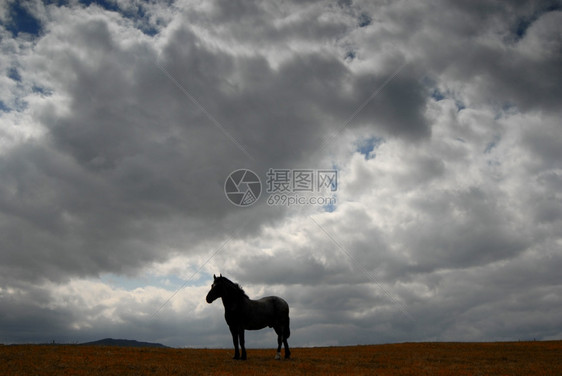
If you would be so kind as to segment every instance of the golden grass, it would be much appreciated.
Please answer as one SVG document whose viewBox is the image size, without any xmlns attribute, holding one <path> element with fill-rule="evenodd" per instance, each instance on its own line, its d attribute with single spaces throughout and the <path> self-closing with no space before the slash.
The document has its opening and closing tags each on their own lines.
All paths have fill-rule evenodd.
<svg viewBox="0 0 562 376">
<path fill-rule="evenodd" d="M 65 345 L 20 345 L 0 346 L 0 375 L 204 375 L 505 375 L 562 375 L 562 341 L 541 342 L 461 343 L 411 343 L 364 346 L 309 348 L 295 348 L 292 353 L 292 360 L 274 361 L 275 349 L 248 349 L 248 361 L 236 361 L 231 359 L 233 353 L 232 349 L 166 349 Z"/>
</svg>

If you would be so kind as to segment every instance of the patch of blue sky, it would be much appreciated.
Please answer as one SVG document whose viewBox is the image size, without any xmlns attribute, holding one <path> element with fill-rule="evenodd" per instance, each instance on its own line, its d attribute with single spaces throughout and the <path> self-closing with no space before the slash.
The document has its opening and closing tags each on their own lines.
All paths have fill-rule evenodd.
<svg viewBox="0 0 562 376">
<path fill-rule="evenodd" d="M 175 291 L 183 287 L 190 286 L 199 286 L 205 283 L 209 278 L 209 276 L 203 273 L 198 273 L 190 280 L 183 279 L 176 275 L 172 274 L 163 276 L 159 275 L 146 274 L 137 276 L 129 276 L 110 273 L 101 275 L 100 280 L 104 283 L 113 287 L 131 291 L 138 288 L 153 287 L 161 288 L 170 291 Z"/>
<path fill-rule="evenodd" d="M 147 35 L 152 36 L 156 35 L 158 33 L 158 29 L 154 26 L 150 24 L 150 19 L 142 3 L 139 3 L 135 6 L 129 7 L 125 9 L 120 7 L 116 1 L 98 0 L 79 0 L 80 3 L 85 6 L 96 5 L 107 11 L 119 13 L 123 17 L 134 21 L 136 27 L 142 32 Z"/>
<path fill-rule="evenodd" d="M 439 89 L 436 81 L 430 77 L 424 76 L 421 81 L 427 89 L 427 92 L 430 97 L 437 102 L 441 101 L 445 99 L 453 99 L 458 113 L 466 108 L 464 102 L 455 97 L 455 94 L 447 90 L 443 91 Z"/>
<path fill-rule="evenodd" d="M 42 27 L 40 21 L 33 16 L 19 1 L 13 1 L 8 8 L 8 20 L 4 26 L 7 30 L 11 32 L 13 36 L 17 36 L 22 33 L 26 33 L 35 36 L 39 35 Z"/>
<path fill-rule="evenodd" d="M 33 93 L 39 94 L 43 96 L 51 96 L 53 93 L 53 91 L 36 85 L 33 85 L 32 90 Z"/>
<path fill-rule="evenodd" d="M 20 74 L 18 69 L 14 67 L 12 67 L 7 70 L 7 77 L 17 82 L 21 82 L 22 80 L 22 78 Z"/>
<path fill-rule="evenodd" d="M 4 103 L 4 106 L 6 110 L 5 112 L 15 111 L 20 112 L 25 111 L 28 107 L 29 103 L 25 100 L 20 97 L 16 97 L 9 100 L 12 102 L 8 104 Z"/>
<path fill-rule="evenodd" d="M 493 119 L 497 120 L 515 115 L 519 113 L 519 109 L 516 104 L 515 104 L 511 102 L 506 102 L 501 106 L 501 110 L 498 111 Z"/>
<path fill-rule="evenodd" d="M 0 111 L 5 112 L 10 112 L 11 110 L 4 102 L 0 100 Z"/>
<path fill-rule="evenodd" d="M 372 136 L 373 137 L 365 138 L 361 139 L 355 142 L 356 147 L 355 151 L 361 154 L 364 155 L 366 160 L 372 159 L 376 157 L 374 150 L 380 146 L 384 142 L 383 138 Z"/>
<path fill-rule="evenodd" d="M 459 112 L 466 108 L 465 104 L 461 100 L 457 99 L 453 93 L 446 91 L 444 92 L 433 86 L 434 82 L 429 79 L 427 79 L 425 84 L 432 85 L 428 87 L 428 91 L 431 98 L 437 102 L 441 101 L 445 99 L 453 99 L 458 112 Z"/>
<path fill-rule="evenodd" d="M 332 195 L 327 202 L 329 202 L 321 207 L 326 212 L 332 213 L 333 212 L 337 209 L 337 195 Z"/>
<path fill-rule="evenodd" d="M 119 8 L 116 1 L 96 0 L 79 0 L 79 3 L 85 6 L 96 5 L 106 10 L 110 11 L 119 12 Z"/>
<path fill-rule="evenodd" d="M 493 140 L 488 143 L 485 148 L 484 153 L 487 154 L 491 153 L 493 149 L 497 146 L 501 139 L 501 137 L 497 135 L 495 136 L 494 136 Z"/>
<path fill-rule="evenodd" d="M 430 93 L 431 98 L 438 102 L 447 98 L 451 98 L 453 96 L 449 93 L 444 93 L 439 90 L 440 89 L 434 88 L 433 88 Z M 457 110 L 459 112 L 466 108 L 465 104 L 460 100 L 456 99 L 454 99 Z"/>
<path fill-rule="evenodd" d="M 361 28 L 369 26 L 372 22 L 372 18 L 367 14 L 365 13 L 361 13 L 358 19 L 358 26 Z"/>
<path fill-rule="evenodd" d="M 43 0 L 44 4 L 47 5 L 65 6 L 66 6 L 69 4 L 69 0 Z"/>
<path fill-rule="evenodd" d="M 455 100 L 455 104 L 458 112 L 459 112 L 465 109 L 466 107 L 463 102 L 459 101 L 460 100 Z"/>
<path fill-rule="evenodd" d="M 139 5 L 134 11 L 127 11 L 123 13 L 124 17 L 135 20 L 138 29 L 145 34 L 150 36 L 154 36 L 158 33 L 158 29 L 150 23 L 150 19 L 143 6 Z"/>
<path fill-rule="evenodd" d="M 518 19 L 513 30 L 515 37 L 516 41 L 524 38 L 529 27 L 540 17 L 545 13 L 555 11 L 559 11 L 562 7 L 559 1 L 545 1 L 542 6 L 537 7 L 537 9 L 531 16 L 523 17 Z"/>
<path fill-rule="evenodd" d="M 435 88 L 432 92 L 431 95 L 432 98 L 436 101 L 440 101 L 444 99 L 446 99 L 445 98 L 444 94 L 439 91 L 439 90 Z"/>
<path fill-rule="evenodd" d="M 158 27 L 160 26 L 158 21 L 156 21 L 156 25 L 152 24 L 151 21 L 150 16 L 146 10 L 145 4 L 149 4 L 149 1 L 133 3 L 126 7 L 120 6 L 119 2 L 115 0 L 78 0 L 78 4 L 88 7 L 93 5 L 109 12 L 119 13 L 122 17 L 126 18 L 134 22 L 135 27 L 147 35 L 154 36 L 159 32 Z M 45 0 L 46 4 L 54 4 L 58 6 L 64 6 L 75 2 L 68 0 Z M 173 1 L 166 1 L 166 4 L 171 5 Z"/>
<path fill-rule="evenodd" d="M 356 57 L 356 52 L 352 50 L 351 50 L 347 52 L 344 58 L 344 60 L 349 61 L 353 61 Z"/>
<path fill-rule="evenodd" d="M 339 171 L 340 169 L 339 165 L 336 163 L 338 162 L 332 161 L 332 167 L 331 165 L 332 170 Z"/>
</svg>

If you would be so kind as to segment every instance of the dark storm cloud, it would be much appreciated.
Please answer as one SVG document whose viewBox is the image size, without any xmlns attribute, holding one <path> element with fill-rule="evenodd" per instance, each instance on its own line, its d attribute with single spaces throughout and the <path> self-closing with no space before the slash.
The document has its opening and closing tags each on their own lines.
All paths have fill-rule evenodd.
<svg viewBox="0 0 562 376">
<path fill-rule="evenodd" d="M 522 137 L 525 144 L 534 154 L 537 158 L 536 163 L 542 168 L 547 171 L 551 169 L 556 170 L 562 161 L 562 152 L 559 147 L 562 142 L 562 136 L 559 129 L 560 127 L 559 119 L 556 117 L 545 117 L 540 124 L 533 122 L 529 126 L 524 132 Z M 549 171 L 548 175 L 552 175 Z"/>
<path fill-rule="evenodd" d="M 427 98 L 426 91 L 419 80 L 407 73 L 401 75 L 398 71 L 398 76 L 392 80 L 392 84 L 387 87 L 385 84 L 391 74 L 387 76 L 374 77 L 370 75 L 361 77 L 356 80 L 355 86 L 358 92 L 356 98 L 368 98 L 381 87 L 385 85 L 383 90 L 373 100 L 359 115 L 355 121 L 360 124 L 367 124 L 374 132 L 414 140 L 430 136 L 430 125 L 424 115 Z M 392 72 L 390 67 L 384 72 Z M 392 66 L 400 66 L 400 64 L 393 64 Z"/>
<path fill-rule="evenodd" d="M 241 57 L 213 48 L 186 24 L 171 31 L 159 53 L 140 34 L 133 32 L 119 39 L 120 26 L 95 8 L 89 8 L 85 18 L 79 19 L 60 13 L 57 17 L 70 17 L 67 26 L 53 26 L 52 32 L 37 42 L 34 55 L 27 60 L 28 67 L 42 72 L 33 77 L 68 99 L 62 112 L 55 98 L 45 100 L 34 114 L 49 135 L 40 143 L 31 142 L 18 145 L 3 160 L 4 181 L 11 184 L 4 198 L 8 209 L 5 213 L 6 233 L 27 233 L 6 243 L 10 272 L 31 278 L 59 279 L 74 275 L 95 275 L 99 272 L 133 270 L 148 261 L 166 258 L 166 249 L 193 248 L 208 236 L 213 238 L 230 226 L 227 213 L 237 210 L 224 200 L 223 181 L 230 171 L 246 164 L 262 173 L 270 167 L 294 164 L 320 144 L 319 130 L 326 127 L 323 119 L 348 110 L 353 101 L 338 101 L 338 88 L 351 76 L 344 64 L 332 55 L 304 53 L 287 60 L 274 70 L 261 55 Z M 224 127 L 225 132 L 213 125 L 208 116 L 159 69 L 159 65 Z M 249 161 L 242 151 L 225 136 L 233 134 L 247 152 L 260 158 L 257 162 Z M 173 233 L 181 226 L 188 230 L 182 235 Z M 254 229 L 261 224 L 259 219 L 250 222 Z"/>
<path fill-rule="evenodd" d="M 562 47 L 560 43 L 560 18 L 562 14 L 559 10 L 561 3 L 557 1 L 549 2 L 521 2 L 485 1 L 478 3 L 459 3 L 449 7 L 443 5 L 436 13 L 424 12 L 424 17 L 419 17 L 415 22 L 416 33 L 411 37 L 413 51 L 423 48 L 419 53 L 426 62 L 426 69 L 445 80 L 479 83 L 477 88 L 469 98 L 474 103 L 486 103 L 499 107 L 516 104 L 521 110 L 557 110 L 556 98 L 560 96 L 558 80 L 560 76 L 560 64 L 562 57 Z M 514 31 L 514 26 L 527 19 L 526 31 Z M 414 18 L 415 14 L 406 10 L 407 20 Z M 440 24 L 439 28 L 434 27 L 436 21 Z"/>
<path fill-rule="evenodd" d="M 225 41 L 232 41 L 240 45 L 247 46 L 253 50 L 271 47 L 272 42 L 285 49 L 292 49 L 291 42 L 329 42 L 334 39 L 341 37 L 350 29 L 349 16 L 337 11 L 331 4 L 313 1 L 308 4 L 301 2 L 288 2 L 282 5 L 245 1 L 215 1 L 209 12 L 189 12 L 186 17 L 205 26 L 210 34 L 214 34 Z"/>
<path fill-rule="evenodd" d="M 396 235 L 405 243 L 405 247 L 419 254 L 415 256 L 419 263 L 414 267 L 419 269 L 434 268 L 462 268 L 489 263 L 500 260 L 515 257 L 530 246 L 531 242 L 527 235 L 505 223 L 502 217 L 509 213 L 496 204 L 502 200 L 497 197 L 487 195 L 478 189 L 474 188 L 466 192 L 459 192 L 459 197 L 449 197 L 445 195 L 439 198 L 429 198 L 414 206 L 419 212 L 435 219 L 430 223 L 417 223 L 412 226 L 406 226 L 403 233 Z"/>
</svg>

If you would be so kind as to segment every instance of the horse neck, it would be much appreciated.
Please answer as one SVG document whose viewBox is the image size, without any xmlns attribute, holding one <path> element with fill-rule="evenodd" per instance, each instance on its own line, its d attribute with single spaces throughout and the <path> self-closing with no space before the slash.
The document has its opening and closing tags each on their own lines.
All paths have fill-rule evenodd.
<svg viewBox="0 0 562 376">
<path fill-rule="evenodd" d="M 223 304 L 226 310 L 227 309 L 235 309 L 237 308 L 241 305 L 246 303 L 249 299 L 244 293 L 240 291 L 236 291 L 235 289 L 228 289 L 230 290 L 228 294 L 223 296 L 222 297 Z"/>
</svg>

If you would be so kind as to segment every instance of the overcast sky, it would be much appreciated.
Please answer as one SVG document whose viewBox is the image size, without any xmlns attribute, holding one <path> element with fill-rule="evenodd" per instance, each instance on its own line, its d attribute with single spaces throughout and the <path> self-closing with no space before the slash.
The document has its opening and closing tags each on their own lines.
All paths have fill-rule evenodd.
<svg viewBox="0 0 562 376">
<path fill-rule="evenodd" d="M 220 301 L 209 306 L 204 300 L 215 272 L 241 284 L 251 298 L 280 295 L 291 305 L 292 346 L 343 345 L 417 341 L 476 341 L 562 339 L 562 9 L 561 1 L 303 1 L 267 2 L 234 0 L 157 2 L 137 0 L 78 1 L 1 1 L 0 5 L 0 343 L 48 342 L 77 343 L 108 337 L 152 341 L 180 347 L 229 347 L 231 342 Z M 302 195 L 333 201 L 307 205 L 268 205 L 279 197 L 267 192 L 268 171 L 337 171 L 337 185 Z M 225 196 L 225 180 L 236 169 L 250 169 L 261 179 L 261 196 L 253 205 L 235 206 Z M 248 346 L 275 347 L 276 335 L 271 329 L 247 334 Z M 300 194 L 291 186 L 287 197 Z M 236 188 L 243 192 L 250 186 L 245 183 Z"/>
</svg>

